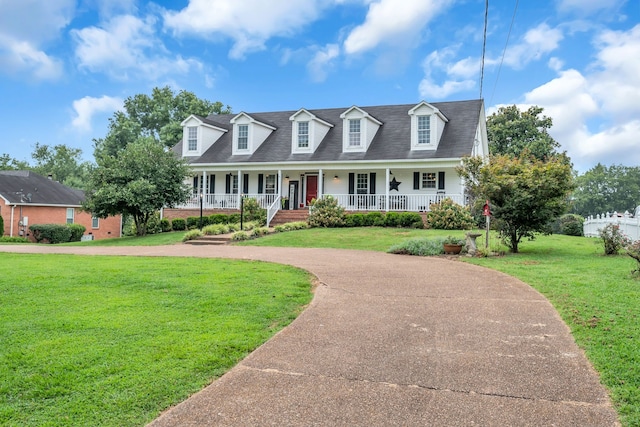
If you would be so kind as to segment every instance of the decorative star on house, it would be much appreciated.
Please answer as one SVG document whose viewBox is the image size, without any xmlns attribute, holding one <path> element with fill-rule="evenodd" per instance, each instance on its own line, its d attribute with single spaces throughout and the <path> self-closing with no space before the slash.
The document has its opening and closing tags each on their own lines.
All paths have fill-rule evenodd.
<svg viewBox="0 0 640 427">
<path fill-rule="evenodd" d="M 393 190 L 399 191 L 399 188 L 398 188 L 401 183 L 402 182 L 397 181 L 395 177 L 389 183 L 389 189 L 390 191 Z"/>
</svg>

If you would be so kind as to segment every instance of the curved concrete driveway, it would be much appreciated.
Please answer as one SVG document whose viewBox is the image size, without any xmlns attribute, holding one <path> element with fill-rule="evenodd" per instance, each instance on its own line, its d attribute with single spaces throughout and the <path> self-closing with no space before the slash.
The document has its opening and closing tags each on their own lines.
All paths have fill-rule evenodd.
<svg viewBox="0 0 640 427">
<path fill-rule="evenodd" d="M 151 426 L 281 426 L 340 425 L 385 426 L 436 425 L 599 426 L 618 425 L 616 414 L 598 377 L 550 303 L 531 287 L 507 275 L 468 264 L 437 258 L 422 258 L 363 251 L 222 246 L 104 247 L 81 247 L 25 246 L 0 246 L 0 251 L 124 255 L 217 257 L 273 261 L 301 267 L 315 274 L 321 282 L 311 305 L 295 321 L 214 383 L 156 419 Z"/>
</svg>

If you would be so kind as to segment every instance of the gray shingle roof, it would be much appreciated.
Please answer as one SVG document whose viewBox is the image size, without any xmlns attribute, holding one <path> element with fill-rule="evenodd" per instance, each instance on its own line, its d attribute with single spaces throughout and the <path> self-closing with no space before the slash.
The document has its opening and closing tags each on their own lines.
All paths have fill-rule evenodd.
<svg viewBox="0 0 640 427">
<path fill-rule="evenodd" d="M 49 179 L 31 171 L 0 171 L 0 195 L 7 200 L 11 204 L 17 203 L 18 204 L 27 203 L 31 205 L 50 205 L 79 206 L 84 200 L 84 193 L 80 190 L 73 189 L 58 182 Z"/>
<path fill-rule="evenodd" d="M 247 113 L 256 120 L 269 124 L 277 128 L 252 155 L 232 155 L 232 125 L 229 121 L 238 114 L 210 115 L 206 120 L 230 131 L 221 136 L 201 157 L 192 159 L 190 164 L 212 163 L 317 161 L 361 161 L 384 160 L 412 160 L 458 158 L 471 153 L 483 103 L 480 99 L 474 100 L 430 103 L 449 119 L 436 151 L 411 151 L 411 119 L 407 112 L 417 104 L 359 107 L 383 123 L 366 153 L 342 153 L 343 120 L 339 116 L 350 107 L 326 109 L 306 109 L 321 119 L 334 125 L 329 131 L 315 152 L 308 154 L 291 154 L 292 122 L 288 119 L 297 111 Z M 182 142 L 173 149 L 178 153 L 182 153 Z"/>
</svg>

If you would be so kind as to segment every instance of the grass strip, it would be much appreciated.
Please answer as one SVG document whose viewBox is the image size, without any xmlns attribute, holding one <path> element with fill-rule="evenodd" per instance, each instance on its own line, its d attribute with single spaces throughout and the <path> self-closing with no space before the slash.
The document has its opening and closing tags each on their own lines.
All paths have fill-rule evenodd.
<svg viewBox="0 0 640 427">
<path fill-rule="evenodd" d="M 222 374 L 294 319 L 311 299 L 309 274 L 295 268 L 260 262 L 179 258 L 101 257 L 59 255 L 23 255 L 2 253 L 0 325 L 0 425 L 41 426 L 112 425 L 143 425 L 156 417 L 163 409 L 182 401 Z"/>
</svg>

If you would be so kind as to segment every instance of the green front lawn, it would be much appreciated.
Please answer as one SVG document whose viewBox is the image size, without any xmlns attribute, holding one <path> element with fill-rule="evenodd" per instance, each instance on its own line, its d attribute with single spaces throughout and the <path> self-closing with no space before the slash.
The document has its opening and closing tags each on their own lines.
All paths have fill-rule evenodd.
<svg viewBox="0 0 640 427">
<path fill-rule="evenodd" d="M 229 369 L 296 317 L 311 298 L 309 274 L 295 268 L 259 262 L 178 258 L 102 257 L 55 255 L 24 255 L 3 253 L 0 280 L 0 425 L 15 426 L 124 426 L 143 425 L 158 416 L 161 411 L 186 399 Z"/>
</svg>

